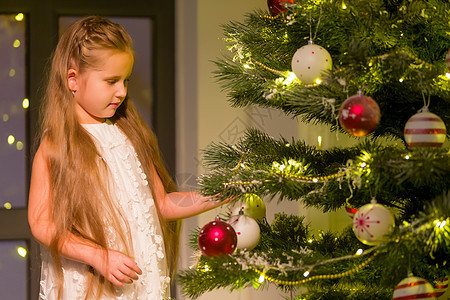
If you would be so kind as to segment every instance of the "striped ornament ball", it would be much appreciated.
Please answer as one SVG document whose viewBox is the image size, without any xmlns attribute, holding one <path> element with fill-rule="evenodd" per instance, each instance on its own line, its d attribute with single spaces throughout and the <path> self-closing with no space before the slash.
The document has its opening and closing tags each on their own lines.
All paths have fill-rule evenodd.
<svg viewBox="0 0 450 300">
<path fill-rule="evenodd" d="M 404 136 L 405 140 L 409 147 L 438 147 L 442 146 L 445 141 L 446 137 L 446 127 L 444 123 L 440 117 L 430 112 L 426 111 L 422 111 L 412 116 L 407 122 L 404 129 Z"/>
<path fill-rule="evenodd" d="M 434 284 L 435 295 L 436 297 L 440 297 L 445 294 L 448 288 L 448 277 L 443 277 L 445 278 L 441 278 L 434 280 L 433 284 Z"/>
<path fill-rule="evenodd" d="M 446 56 L 446 65 L 449 71 L 450 71 L 450 49 L 449 49 Z"/>
<path fill-rule="evenodd" d="M 429 282 L 422 278 L 414 276 L 409 276 L 401 281 L 396 287 L 393 294 L 393 300 L 426 299 L 436 299 L 433 286 Z"/>
</svg>

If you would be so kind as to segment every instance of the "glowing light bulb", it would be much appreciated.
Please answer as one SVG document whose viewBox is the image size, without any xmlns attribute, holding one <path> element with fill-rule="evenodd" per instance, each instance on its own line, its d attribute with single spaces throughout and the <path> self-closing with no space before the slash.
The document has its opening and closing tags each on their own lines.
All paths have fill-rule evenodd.
<svg viewBox="0 0 450 300">
<path fill-rule="evenodd" d="M 283 82 L 283 84 L 288 85 L 290 85 L 293 81 L 297 79 L 296 75 L 294 74 L 296 73 L 290 72 L 289 72 L 287 77 L 286 78 Z"/>
<path fill-rule="evenodd" d="M 347 9 L 347 7 L 345 3 L 343 1 L 342 5 L 342 9 L 345 9 L 343 10 Z"/>
<path fill-rule="evenodd" d="M 322 141 L 322 137 L 320 136 L 317 137 L 318 141 L 318 145 L 319 151 L 321 149 Z"/>
<path fill-rule="evenodd" d="M 12 208 L 12 207 L 11 203 L 7 202 L 5 203 L 4 204 L 4 208 L 8 210 Z"/>
<path fill-rule="evenodd" d="M 358 256 L 362 254 L 364 252 L 363 249 L 358 249 L 356 253 L 357 256 L 358 254 Z"/>
<path fill-rule="evenodd" d="M 311 272 L 307 271 L 305 272 L 304 272 L 303 276 L 306 277 L 308 277 L 310 273 Z"/>
<path fill-rule="evenodd" d="M 29 99 L 27 98 L 25 98 L 22 103 L 23 108 L 26 109 L 29 107 Z"/>
<path fill-rule="evenodd" d="M 20 47 L 21 43 L 20 40 L 16 39 L 13 43 L 13 47 L 16 48 Z"/>
<path fill-rule="evenodd" d="M 21 149 L 22 151 L 24 147 L 23 142 L 19 141 L 16 143 L 16 149 L 20 151 Z"/>
<path fill-rule="evenodd" d="M 15 141 L 15 137 L 13 135 L 9 135 L 8 138 L 8 144 L 10 144 L 10 145 L 14 143 Z"/>
<path fill-rule="evenodd" d="M 243 67 L 247 69 L 251 69 L 251 68 L 248 64 L 244 64 Z"/>
<path fill-rule="evenodd" d="M 263 283 L 265 279 L 264 275 L 261 274 L 261 275 L 258 280 L 259 283 Z"/>
<path fill-rule="evenodd" d="M 18 254 L 22 257 L 25 257 L 27 255 L 27 251 L 26 249 L 22 247 L 18 247 L 17 250 Z"/>
<path fill-rule="evenodd" d="M 313 178 L 312 180 L 315 184 L 316 182 L 317 184 L 318 180 L 317 178 Z"/>
<path fill-rule="evenodd" d="M 449 80 L 450 78 L 450 73 L 446 73 L 445 77 L 446 76 Z"/>
<path fill-rule="evenodd" d="M 364 168 L 368 165 L 364 162 L 362 163 L 361 163 L 360 167 L 363 168 Z"/>
<path fill-rule="evenodd" d="M 410 155 L 406 155 L 405 158 L 407 160 L 409 160 L 410 159 Z"/>
<path fill-rule="evenodd" d="M 400 78 L 399 81 L 400 82 L 402 83 L 404 80 L 403 78 Z"/>
<path fill-rule="evenodd" d="M 23 13 L 19 13 L 15 16 L 15 20 L 20 22 L 21 21 L 24 19 L 24 14 Z"/>
<path fill-rule="evenodd" d="M 316 84 L 321 84 L 322 82 L 323 81 L 319 78 L 318 77 L 315 81 Z"/>
<path fill-rule="evenodd" d="M 16 73 L 15 69 L 10 69 L 9 74 L 10 77 L 14 77 Z"/>
</svg>

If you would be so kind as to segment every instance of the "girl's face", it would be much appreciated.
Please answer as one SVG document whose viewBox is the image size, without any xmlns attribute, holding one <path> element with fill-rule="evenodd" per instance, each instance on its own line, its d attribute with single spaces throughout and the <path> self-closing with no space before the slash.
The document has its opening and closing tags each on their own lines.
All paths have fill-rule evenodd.
<svg viewBox="0 0 450 300">
<path fill-rule="evenodd" d="M 129 53 L 110 50 L 94 50 L 92 54 L 101 58 L 97 66 L 85 70 L 81 73 L 75 69 L 70 69 L 68 75 L 69 87 L 72 91 L 76 91 L 74 95 L 76 113 L 81 124 L 90 124 L 101 123 L 115 114 L 117 108 L 121 105 L 127 94 L 127 89 L 128 81 L 132 71 L 133 63 L 133 56 Z"/>
</svg>

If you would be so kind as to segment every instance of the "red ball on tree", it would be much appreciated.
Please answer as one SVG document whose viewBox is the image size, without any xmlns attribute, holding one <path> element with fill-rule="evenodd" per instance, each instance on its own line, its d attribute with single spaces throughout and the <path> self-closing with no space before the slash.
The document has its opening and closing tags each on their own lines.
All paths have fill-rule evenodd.
<svg viewBox="0 0 450 300">
<path fill-rule="evenodd" d="M 231 254 L 235 251 L 237 243 L 237 236 L 235 231 L 231 225 L 225 222 L 220 221 L 219 217 L 216 217 L 216 220 L 209 223 L 204 226 L 200 231 L 198 238 L 198 244 L 201 251 L 204 255 L 209 256 L 222 256 Z"/>
<path fill-rule="evenodd" d="M 379 123 L 380 119 L 380 110 L 378 104 L 370 97 L 364 95 L 359 91 L 358 94 L 350 97 L 343 102 L 339 111 L 339 121 L 344 130 L 351 135 L 359 137 L 364 136 L 374 131 Z"/>
<path fill-rule="evenodd" d="M 273 16 L 277 16 L 280 12 L 286 12 L 285 4 L 288 3 L 294 4 L 293 3 L 295 2 L 292 0 L 267 0 L 268 7 L 270 11 Z"/>
</svg>

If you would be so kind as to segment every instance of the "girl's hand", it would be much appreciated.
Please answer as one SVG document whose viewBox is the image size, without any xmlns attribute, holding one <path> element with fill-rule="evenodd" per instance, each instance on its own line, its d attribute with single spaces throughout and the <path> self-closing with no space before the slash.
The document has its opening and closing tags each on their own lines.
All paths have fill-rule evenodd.
<svg viewBox="0 0 450 300">
<path fill-rule="evenodd" d="M 142 275 L 142 270 L 140 269 L 135 261 L 129 257 L 117 251 L 112 250 L 108 250 L 108 254 L 107 257 L 104 256 L 105 250 L 101 250 L 102 254 L 100 257 L 97 256 L 92 266 L 103 276 L 112 283 L 116 286 L 123 287 L 127 284 L 131 284 L 133 281 L 138 279 L 138 275 Z"/>
</svg>

